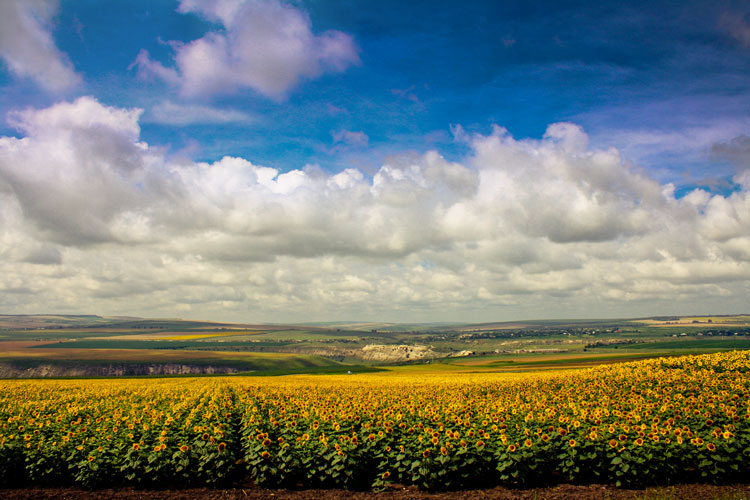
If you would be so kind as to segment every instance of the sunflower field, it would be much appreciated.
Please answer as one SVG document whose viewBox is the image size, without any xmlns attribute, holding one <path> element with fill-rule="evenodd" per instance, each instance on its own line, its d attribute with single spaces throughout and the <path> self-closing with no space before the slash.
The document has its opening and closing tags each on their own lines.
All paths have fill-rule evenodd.
<svg viewBox="0 0 750 500">
<path fill-rule="evenodd" d="M 534 486 L 558 482 L 601 483 L 636 486 L 658 483 L 746 481 L 750 474 L 750 352 L 731 352 L 708 355 L 657 359 L 578 370 L 521 374 L 374 374 L 320 376 L 198 378 L 194 379 L 0 380 L 0 487 L 21 485 L 150 486 L 224 485 L 249 480 L 266 487 L 380 489 L 393 482 L 428 489 L 473 489 L 498 485 Z"/>
</svg>

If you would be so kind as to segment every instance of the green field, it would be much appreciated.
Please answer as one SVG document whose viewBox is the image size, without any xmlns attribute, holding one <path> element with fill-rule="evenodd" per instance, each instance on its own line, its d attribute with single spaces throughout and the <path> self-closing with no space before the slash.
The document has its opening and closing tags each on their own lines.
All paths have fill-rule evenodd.
<svg viewBox="0 0 750 500">
<path fill-rule="evenodd" d="M 171 319 L 111 318 L 89 315 L 64 316 L 56 315 L 0 315 L 0 364 L 12 367 L 4 371 L 12 376 L 22 367 L 62 366 L 66 367 L 119 364 L 180 364 L 188 371 L 210 366 L 267 374 L 337 369 L 357 371 L 365 367 L 395 367 L 401 370 L 415 365 L 420 370 L 497 370 L 504 371 L 584 366 L 672 354 L 701 353 L 750 348 L 750 316 L 675 316 L 634 319 L 578 320 L 537 320 L 475 324 L 448 324 L 444 323 L 398 324 L 371 322 L 346 322 L 275 325 L 241 324 Z"/>
<path fill-rule="evenodd" d="M 201 340 L 197 341 L 169 340 L 111 340 L 98 339 L 94 340 L 80 340 L 41 345 L 33 348 L 38 349 L 131 349 L 184 350 L 229 350 L 233 348 L 242 348 L 242 350 L 263 350 L 267 351 L 287 345 L 291 342 L 275 341 L 255 341 L 249 342 Z"/>
<path fill-rule="evenodd" d="M 719 339 L 710 338 L 698 340 L 693 339 L 689 340 L 675 340 L 648 342 L 624 346 L 619 346 L 619 349 L 630 350 L 668 351 L 683 350 L 725 350 L 750 349 L 750 337 L 728 337 Z M 615 346 L 605 346 L 600 349 L 613 349 Z"/>
</svg>

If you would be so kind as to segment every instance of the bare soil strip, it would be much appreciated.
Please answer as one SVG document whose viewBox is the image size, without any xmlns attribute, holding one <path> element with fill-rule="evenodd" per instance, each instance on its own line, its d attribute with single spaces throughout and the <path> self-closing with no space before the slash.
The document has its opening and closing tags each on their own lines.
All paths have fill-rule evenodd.
<svg viewBox="0 0 750 500">
<path fill-rule="evenodd" d="M 270 490 L 252 487 L 225 489 L 140 490 L 129 488 L 117 489 L 88 490 L 72 488 L 48 488 L 0 489 L 0 498 L 7 500 L 110 500 L 175 500 L 179 499 L 194 500 L 261 500 L 422 500 L 472 500 L 477 499 L 492 500 L 750 500 L 750 484 L 714 485 L 696 484 L 651 488 L 640 490 L 617 489 L 611 486 L 595 485 L 568 485 L 564 484 L 545 488 L 525 489 L 511 489 L 499 487 L 487 490 L 476 490 L 445 492 L 426 492 L 397 486 L 383 492 L 356 492 L 341 490 Z"/>
</svg>

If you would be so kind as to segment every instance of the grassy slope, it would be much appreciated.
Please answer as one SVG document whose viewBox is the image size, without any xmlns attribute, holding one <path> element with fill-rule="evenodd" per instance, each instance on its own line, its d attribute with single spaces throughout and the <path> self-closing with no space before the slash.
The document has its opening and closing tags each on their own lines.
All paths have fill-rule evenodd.
<svg viewBox="0 0 750 500">
<path fill-rule="evenodd" d="M 264 372 L 271 374 L 309 372 L 337 372 L 362 368 L 349 366 L 323 357 L 277 353 L 246 353 L 199 351 L 163 351 L 136 349 L 69 349 L 51 350 L 39 349 L 34 351 L 34 357 L 16 352 L 0 354 L 0 363 L 6 363 L 18 368 L 31 368 L 43 365 L 70 366 L 149 364 L 180 364 L 200 366 L 227 366 L 245 371 Z"/>
</svg>

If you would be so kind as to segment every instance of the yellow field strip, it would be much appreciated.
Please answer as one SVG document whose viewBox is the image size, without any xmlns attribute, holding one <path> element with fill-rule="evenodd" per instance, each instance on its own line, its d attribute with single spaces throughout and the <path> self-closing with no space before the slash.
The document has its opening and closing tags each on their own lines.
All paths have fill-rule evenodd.
<svg viewBox="0 0 750 500">
<path fill-rule="evenodd" d="M 266 333 L 265 331 L 249 330 L 243 331 L 232 331 L 212 333 L 180 334 L 163 334 L 155 338 L 159 340 L 193 340 L 209 338 L 238 336 L 259 335 Z"/>
</svg>

